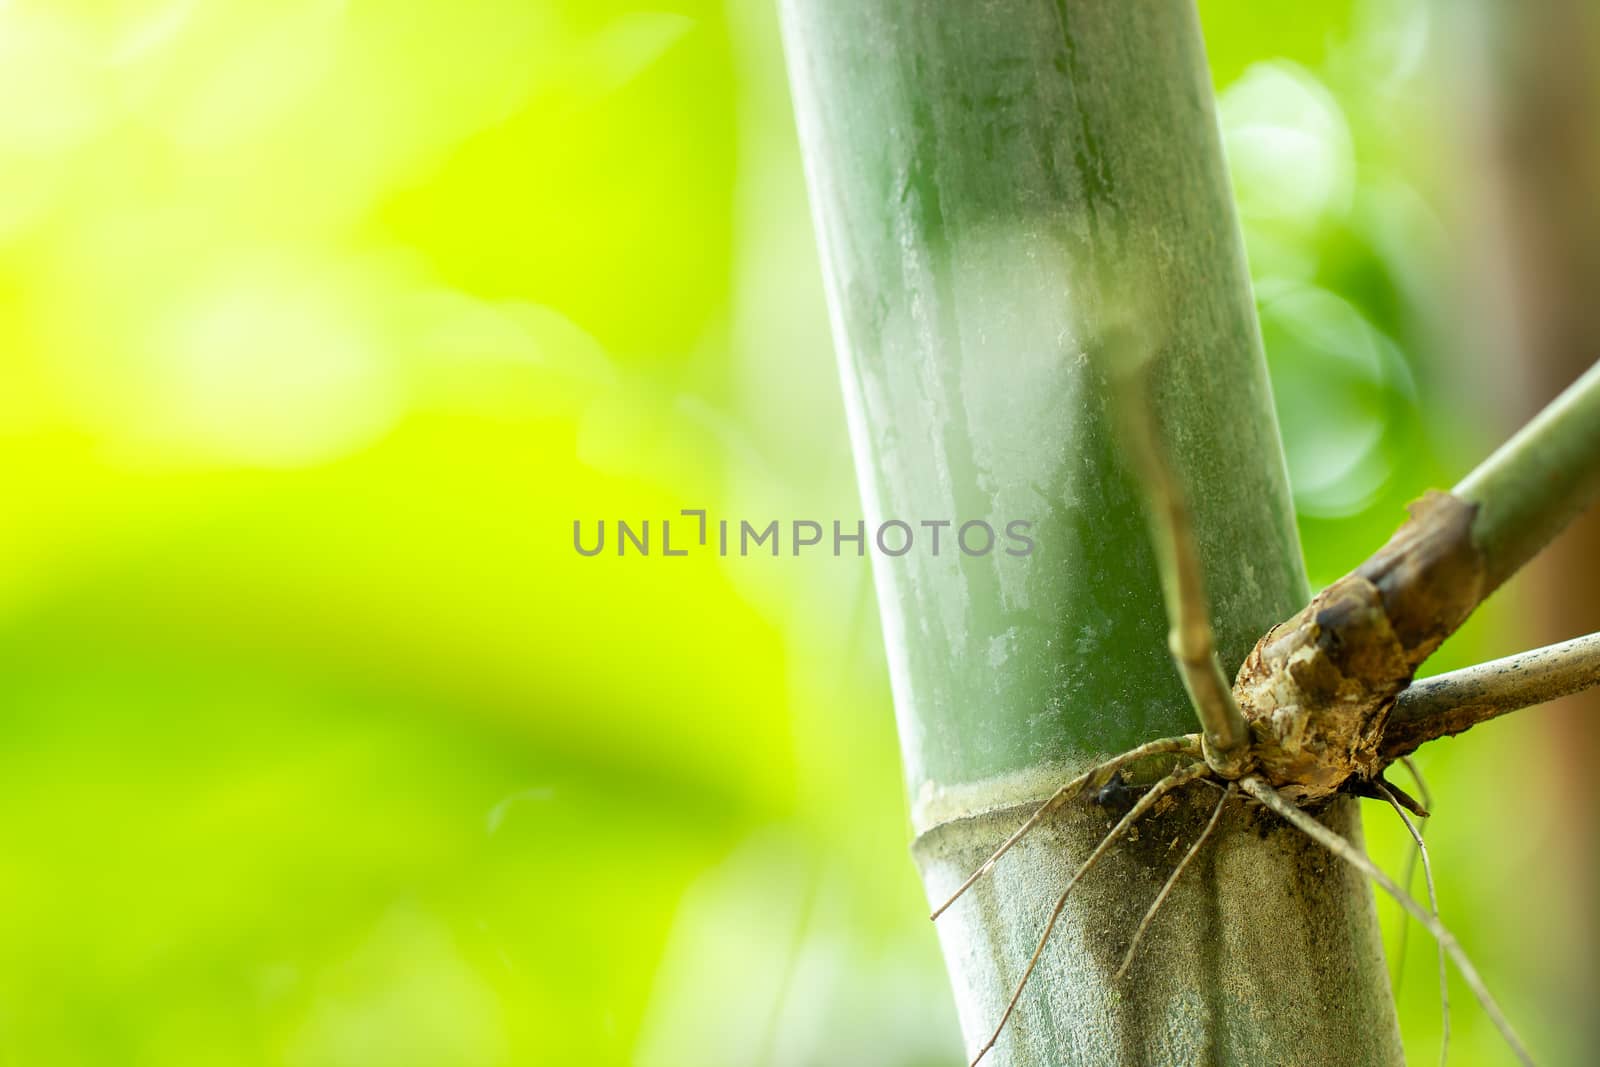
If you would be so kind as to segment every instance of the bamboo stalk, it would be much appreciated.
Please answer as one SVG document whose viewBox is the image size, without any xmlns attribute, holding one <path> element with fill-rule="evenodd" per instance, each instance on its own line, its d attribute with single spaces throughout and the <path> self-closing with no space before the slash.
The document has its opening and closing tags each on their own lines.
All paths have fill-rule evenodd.
<svg viewBox="0 0 1600 1067">
<path fill-rule="evenodd" d="M 921 549 L 873 559 L 921 868 L 931 904 L 948 898 L 1041 801 L 1100 757 L 1195 728 L 1182 683 L 1168 653 L 1161 583 L 1132 474 L 1110 431 L 1111 386 L 1093 356 L 1135 321 L 1149 369 L 1157 443 L 1189 508 L 1222 667 L 1231 676 L 1262 631 L 1306 602 L 1306 588 L 1279 441 L 1195 12 L 1190 0 L 985 0 L 784 0 L 784 34 L 864 508 L 870 521 L 1031 522 L 1031 555 L 981 554 Z M 1215 811 L 1213 794 L 1183 792 L 1083 880 L 995 1052 L 1000 1063 L 1273 1062 L 1399 1063 L 1400 1049 L 1370 890 L 1292 829 L 1239 806 L 1224 813 L 1205 852 L 1176 885 L 1125 981 L 1112 981 L 1140 919 L 1177 859 L 1167 844 L 1197 836 Z M 938 923 L 970 1052 L 992 1032 L 1035 945 L 1050 902 L 1116 818 L 1083 795 L 1060 804 Z M 1325 815 L 1347 837 L 1361 834 L 1353 803 L 1337 799 Z"/>
</svg>

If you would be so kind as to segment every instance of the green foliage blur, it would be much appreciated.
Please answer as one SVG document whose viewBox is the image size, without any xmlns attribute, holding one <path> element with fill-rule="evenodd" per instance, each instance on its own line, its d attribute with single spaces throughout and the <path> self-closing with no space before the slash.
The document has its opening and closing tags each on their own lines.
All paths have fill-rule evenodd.
<svg viewBox="0 0 1600 1067">
<path fill-rule="evenodd" d="M 855 517 L 859 511 L 777 34 L 768 1 L 440 0 L 16 0 L 0 6 L 0 1026 L 0 1063 L 26 1065 L 278 1064 L 296 1067 L 480 1067 L 563 1063 L 660 1065 L 957 1064 L 961 1053 L 949 994 L 914 872 L 869 574 L 858 559 L 583 559 L 570 549 L 573 519 L 656 518 L 703 506 L 715 515 Z M 1449 361 L 1442 265 L 1458 252 L 1441 191 L 1437 12 L 1420 0 L 1273 5 L 1207 0 L 1204 16 L 1314 581 L 1330 579 L 1376 546 L 1423 487 L 1448 484 L 1495 441 L 1494 399 Z M 1533 719 L 1425 755 L 1440 815 L 1430 835 L 1447 917 L 1537 1049 L 1575 1040 L 1543 999 L 1564 974 L 1559 813 L 1536 786 L 1498 794 L 1508 758 L 1540 759 L 1548 740 Z M 1433 1058 L 1440 1024 L 1431 946 L 1414 930 L 1399 991 L 1409 1051 Z M 1448 650 L 1453 666 L 1522 645 L 1516 590 Z M 1457 1063 L 1500 1062 L 1491 1027 L 1455 987 Z M 1381 863 L 1403 869 L 1401 829 L 1374 809 L 1368 838 Z M 1380 904 L 1394 948 L 1401 924 Z"/>
</svg>

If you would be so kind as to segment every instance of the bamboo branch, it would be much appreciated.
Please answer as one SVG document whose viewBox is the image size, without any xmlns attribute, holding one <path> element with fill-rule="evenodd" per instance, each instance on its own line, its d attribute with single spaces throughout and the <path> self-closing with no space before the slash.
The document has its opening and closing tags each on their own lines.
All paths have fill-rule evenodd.
<svg viewBox="0 0 1600 1067">
<path fill-rule="evenodd" d="M 1482 601 L 1600 496 L 1600 364 L 1595 365 L 1448 493 L 1431 492 L 1411 506 L 1411 520 L 1401 526 L 1387 544 L 1353 573 L 1376 588 L 1405 658 L 1415 669 Z"/>
<path fill-rule="evenodd" d="M 1267 778 L 1297 801 L 1315 799 L 1338 787 L 1353 772 L 1370 778 L 1398 754 L 1417 746 L 1390 739 L 1394 729 L 1386 710 L 1410 684 L 1415 671 L 1491 592 L 1600 494 L 1600 367 L 1592 369 L 1457 486 L 1454 493 L 1431 492 L 1411 505 L 1411 518 L 1368 560 L 1318 594 L 1305 608 L 1267 633 L 1248 657 L 1233 690 L 1249 720 L 1265 724 L 1254 753 Z M 1272 715 L 1275 708 L 1299 707 L 1306 725 Z"/>
<path fill-rule="evenodd" d="M 1168 646 L 1203 731 L 1208 762 L 1237 776 L 1250 743 L 1250 732 L 1216 653 L 1203 572 L 1188 506 L 1155 435 L 1148 367 L 1111 366 L 1112 397 L 1119 433 L 1142 483 L 1147 518 L 1161 580 L 1169 627 Z"/>
<path fill-rule="evenodd" d="M 1600 685 L 1600 632 L 1416 682 L 1399 694 L 1383 736 L 1384 754 L 1390 760 L 1404 756 L 1428 741 L 1458 733 L 1491 718 Z"/>
<path fill-rule="evenodd" d="M 1596 364 L 1457 485 L 1451 494 L 1477 506 L 1471 534 L 1485 562 L 1485 596 L 1524 564 L 1600 495 L 1600 362 Z"/>
</svg>

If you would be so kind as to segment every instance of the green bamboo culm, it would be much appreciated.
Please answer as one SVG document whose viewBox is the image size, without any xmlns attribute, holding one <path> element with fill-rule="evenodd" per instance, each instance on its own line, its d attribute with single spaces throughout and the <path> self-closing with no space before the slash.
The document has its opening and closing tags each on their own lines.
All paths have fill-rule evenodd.
<svg viewBox="0 0 1600 1067">
<path fill-rule="evenodd" d="M 1258 330 L 1192 0 L 783 0 L 784 34 L 864 503 L 872 521 L 903 520 L 918 534 L 911 552 L 873 555 L 920 864 L 931 902 L 941 899 L 1054 788 L 1101 756 L 1197 727 L 1167 649 L 1164 605 L 1138 491 L 1109 428 L 1108 354 L 1147 361 L 1157 436 L 1192 513 L 1223 666 L 1230 678 L 1257 637 L 1308 599 Z M 1402 1058 L 1371 896 L 1363 882 L 1299 834 L 1239 802 L 1226 810 L 1214 845 L 1185 873 L 1123 982 L 1111 981 L 1140 915 L 1215 805 L 1217 793 L 1197 788 L 1098 868 L 1081 886 L 994 1056 L 995 1063 L 1397 1063 Z M 1017 848 L 939 923 L 968 1049 L 980 1047 L 998 1021 L 1056 894 L 1120 812 L 1074 802 Z M 990 552 L 963 551 L 958 526 L 977 519 L 998 531 L 1024 520 L 1032 551 L 1002 536 Z M 1339 801 L 1323 814 L 1332 827 L 1360 839 L 1354 804 Z M 985 536 L 973 526 L 965 547 L 981 550 Z"/>
</svg>

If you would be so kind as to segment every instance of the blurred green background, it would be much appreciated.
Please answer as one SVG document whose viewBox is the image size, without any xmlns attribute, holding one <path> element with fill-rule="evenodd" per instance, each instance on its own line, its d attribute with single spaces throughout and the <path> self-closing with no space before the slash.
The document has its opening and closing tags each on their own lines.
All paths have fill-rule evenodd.
<svg viewBox="0 0 1600 1067">
<path fill-rule="evenodd" d="M 583 559 L 569 547 L 573 519 L 660 518 L 687 506 L 747 518 L 859 515 L 773 8 L 767 0 L 640 6 L 615 0 L 235 0 L 14 0 L 0 6 L 0 963 L 0 1064 L 432 1067 L 526 1064 L 957 1064 L 961 1052 L 942 966 L 915 876 L 869 574 L 856 558 Z M 1460 267 L 1467 254 L 1448 18 L 1421 0 L 1274 5 L 1208 0 L 1201 6 L 1314 583 L 1328 581 L 1375 548 L 1422 488 L 1451 484 L 1514 424 L 1516 370 L 1473 355 Z M 1536 1050 L 1577 1062 L 1583 1047 L 1587 835 L 1561 784 L 1558 719 L 1531 712 L 1422 754 L 1439 813 L 1430 832 L 1446 916 Z M 1534 592 L 1514 584 L 1432 666 L 1455 666 L 1533 644 Z M 1431 946 L 1413 930 L 1399 992 L 1409 1053 L 1434 1059 L 1441 1023 Z M 1457 983 L 1455 1063 L 1500 1063 L 1507 1054 Z M 1406 852 L 1399 824 L 1375 807 L 1367 817 L 1374 856 L 1398 872 Z M 1380 905 L 1392 949 L 1402 926 Z"/>
</svg>

